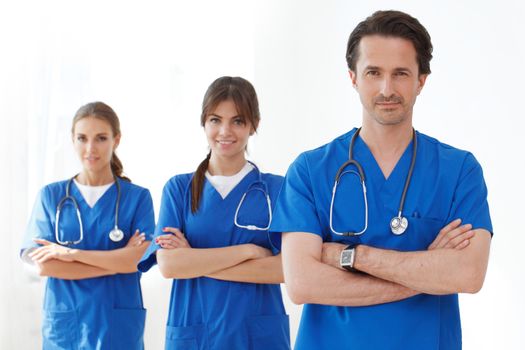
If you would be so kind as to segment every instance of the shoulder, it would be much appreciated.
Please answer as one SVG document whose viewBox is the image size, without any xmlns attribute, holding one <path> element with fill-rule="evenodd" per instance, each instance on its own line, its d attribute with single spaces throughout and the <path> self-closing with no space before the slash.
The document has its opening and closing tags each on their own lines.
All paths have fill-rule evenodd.
<svg viewBox="0 0 525 350">
<path fill-rule="evenodd" d="M 172 177 L 166 182 L 165 187 L 172 187 L 187 186 L 191 181 L 194 174 L 195 173 L 187 173 L 183 174 L 178 174 Z"/>
<path fill-rule="evenodd" d="M 263 180 L 270 184 L 281 185 L 284 179 L 284 177 L 283 176 L 269 173 L 262 173 L 261 175 Z"/>
<path fill-rule="evenodd" d="M 164 188 L 164 192 L 173 194 L 174 193 L 184 193 L 191 187 L 191 183 L 194 173 L 187 173 L 183 174 L 179 174 L 172 177 L 165 183 Z"/>
<path fill-rule="evenodd" d="M 151 196 L 150 191 L 146 188 L 122 179 L 118 179 L 120 187 L 121 187 L 123 194 L 125 193 L 129 197 L 139 201 L 150 200 L 151 200 Z"/>
<path fill-rule="evenodd" d="M 52 200 L 54 197 L 55 201 L 57 201 L 62 197 L 65 195 L 67 184 L 68 186 L 69 178 L 68 180 L 64 180 L 51 183 L 46 185 L 42 187 L 39 194 L 41 198 L 41 200 Z"/>
<path fill-rule="evenodd" d="M 311 168 L 318 167 L 324 168 L 325 163 L 334 161 L 334 155 L 342 153 L 347 154 L 351 138 L 357 129 L 353 127 L 353 129 L 337 137 L 331 141 L 314 149 L 306 151 L 300 154 L 292 164 L 291 167 L 306 169 L 308 172 Z"/>
<path fill-rule="evenodd" d="M 418 140 L 420 144 L 418 146 L 427 161 L 438 162 L 442 164 L 446 164 L 448 171 L 455 169 L 462 170 L 480 167 L 480 165 L 474 156 L 471 152 L 454 147 L 422 133 L 418 132 Z"/>
<path fill-rule="evenodd" d="M 122 179 L 118 179 L 120 186 L 125 190 L 132 193 L 138 193 L 136 194 L 145 193 L 149 193 L 149 190 L 146 188 L 131 182 Z"/>
</svg>

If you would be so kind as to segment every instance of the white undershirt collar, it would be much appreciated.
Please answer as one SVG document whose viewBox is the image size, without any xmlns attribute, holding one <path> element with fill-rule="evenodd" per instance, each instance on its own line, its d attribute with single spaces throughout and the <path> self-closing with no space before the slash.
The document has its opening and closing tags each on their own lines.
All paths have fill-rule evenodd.
<svg viewBox="0 0 525 350">
<path fill-rule="evenodd" d="M 96 203 L 113 184 L 114 182 L 105 185 L 99 186 L 91 186 L 80 184 L 75 178 L 73 181 L 81 193 L 84 199 L 92 209 Z"/>
<path fill-rule="evenodd" d="M 231 176 L 213 175 L 210 174 L 209 171 L 206 171 L 205 176 L 215 189 L 219 193 L 223 199 L 233 190 L 248 173 L 254 169 L 254 166 L 247 161 L 243 168 L 237 173 Z"/>
</svg>

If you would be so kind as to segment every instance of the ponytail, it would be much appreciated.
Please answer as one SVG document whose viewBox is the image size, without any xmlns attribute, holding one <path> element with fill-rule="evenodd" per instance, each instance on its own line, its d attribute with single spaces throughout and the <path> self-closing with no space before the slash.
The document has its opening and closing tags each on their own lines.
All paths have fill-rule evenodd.
<svg viewBox="0 0 525 350">
<path fill-rule="evenodd" d="M 193 176 L 192 183 L 191 192 L 192 196 L 191 205 L 191 210 L 193 214 L 196 213 L 199 207 L 202 194 L 203 186 L 204 185 L 205 173 L 208 168 L 209 162 L 211 155 L 211 150 L 206 157 L 199 165 Z"/>
<path fill-rule="evenodd" d="M 121 161 L 120 160 L 117 156 L 115 152 L 113 152 L 110 164 L 112 172 L 115 176 L 129 182 L 132 182 L 129 178 L 122 175 L 123 173 L 123 166 Z"/>
</svg>

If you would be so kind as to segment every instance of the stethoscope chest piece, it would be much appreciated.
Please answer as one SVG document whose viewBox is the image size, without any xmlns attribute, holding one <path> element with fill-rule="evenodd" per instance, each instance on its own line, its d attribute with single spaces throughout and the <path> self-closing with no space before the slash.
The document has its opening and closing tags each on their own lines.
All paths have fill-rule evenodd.
<svg viewBox="0 0 525 350">
<path fill-rule="evenodd" d="M 115 228 L 111 230 L 109 234 L 109 238 L 114 242 L 119 242 L 124 238 L 124 234 L 122 230 L 120 230 L 116 225 Z"/>
<path fill-rule="evenodd" d="M 396 235 L 400 235 L 404 233 L 406 230 L 408 226 L 408 221 L 405 217 L 399 216 L 395 216 L 397 217 L 392 218 L 391 223 L 390 221 L 391 232 Z"/>
</svg>

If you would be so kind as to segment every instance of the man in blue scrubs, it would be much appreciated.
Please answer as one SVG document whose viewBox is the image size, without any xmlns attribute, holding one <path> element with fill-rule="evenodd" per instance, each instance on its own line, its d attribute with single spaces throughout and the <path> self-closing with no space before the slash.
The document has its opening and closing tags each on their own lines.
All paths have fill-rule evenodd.
<svg viewBox="0 0 525 350">
<path fill-rule="evenodd" d="M 347 59 L 351 81 L 362 102 L 362 128 L 354 129 L 323 146 L 301 154 L 289 168 L 275 210 L 271 231 L 283 233 L 282 248 L 285 283 L 292 301 L 304 305 L 295 349 L 461 349 L 461 329 L 457 293 L 476 293 L 482 287 L 487 267 L 492 228 L 487 201 L 487 191 L 480 166 L 471 153 L 454 148 L 413 130 L 412 121 L 413 107 L 430 71 L 432 48 L 429 34 L 417 19 L 399 11 L 379 11 L 360 23 L 351 34 L 347 49 Z M 355 162 L 345 167 L 333 199 L 332 192 L 337 171 L 348 160 L 350 149 Z M 391 219 L 406 217 L 405 230 L 391 227 Z M 365 203 L 358 167 L 362 167 L 366 189 Z"/>
</svg>

